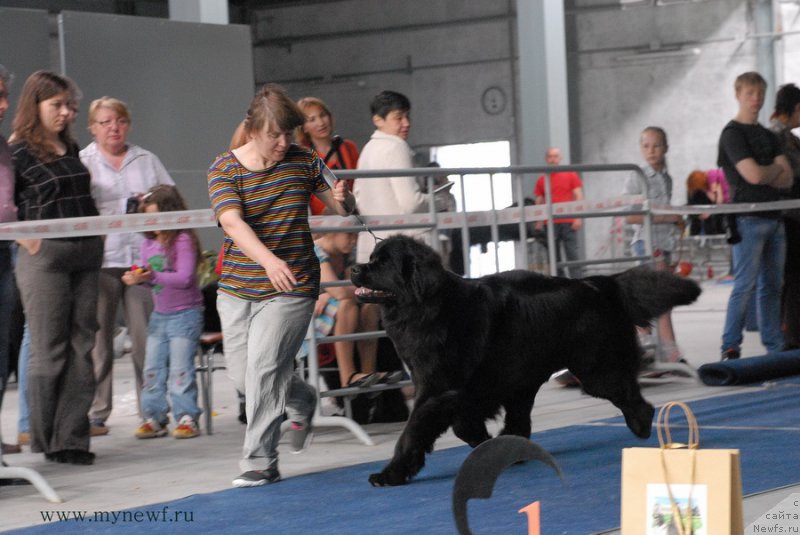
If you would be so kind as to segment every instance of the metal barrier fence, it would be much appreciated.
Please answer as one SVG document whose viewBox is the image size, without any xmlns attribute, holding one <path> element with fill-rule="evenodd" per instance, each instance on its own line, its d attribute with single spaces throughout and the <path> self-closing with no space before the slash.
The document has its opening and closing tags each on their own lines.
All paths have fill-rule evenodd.
<svg viewBox="0 0 800 535">
<path fill-rule="evenodd" d="M 527 193 L 524 189 L 525 176 L 545 176 L 545 205 L 524 210 L 524 216 L 518 215 L 516 210 L 511 210 L 509 219 L 502 221 L 497 214 L 509 209 L 496 207 L 494 195 L 491 196 L 491 206 L 488 217 L 481 218 L 476 212 L 468 212 L 466 217 L 460 218 L 461 242 L 466 276 L 470 276 L 469 265 L 469 228 L 476 226 L 490 226 L 491 242 L 497 243 L 501 240 L 499 225 L 510 221 L 517 222 L 519 241 L 525 243 L 528 236 L 527 223 L 535 221 L 552 221 L 554 215 L 585 218 L 610 217 L 609 209 L 613 207 L 615 216 L 636 215 L 648 216 L 647 201 L 649 186 L 641 168 L 633 164 L 585 164 L 581 165 L 483 167 L 473 168 L 418 168 L 398 170 L 369 171 L 343 170 L 337 171 L 337 177 L 344 179 L 377 179 L 401 176 L 428 177 L 428 191 L 434 190 L 434 179 L 432 175 L 455 177 L 460 181 L 461 206 L 466 207 L 466 176 L 477 175 L 487 176 L 492 193 L 496 175 L 511 175 L 513 195 L 519 207 Z M 620 203 L 614 205 L 606 204 L 601 201 L 589 201 L 558 204 L 559 210 L 554 209 L 551 192 L 550 172 L 574 171 L 579 173 L 594 172 L 621 172 L 634 173 L 641 181 L 644 193 L 643 199 L 627 199 L 631 201 L 642 201 L 642 208 L 626 207 Z M 554 225 L 547 225 L 548 254 L 550 274 L 555 274 L 558 267 L 563 267 L 644 260 L 649 257 L 635 258 L 630 257 L 588 260 L 557 264 L 556 259 Z M 429 228 L 433 230 L 431 237 L 435 238 L 437 230 L 453 228 L 452 218 L 437 217 L 434 199 L 430 197 L 428 214 L 431 219 L 427 224 L 380 225 L 370 227 L 379 230 L 391 230 L 403 228 Z M 651 217 L 645 217 L 646 252 L 651 252 Z M 342 230 L 341 228 L 320 227 L 313 229 L 317 232 Z M 495 268 L 499 271 L 499 260 L 495 250 Z M 430 244 L 439 251 L 439 243 L 432 239 Z"/>
<path fill-rule="evenodd" d="M 556 217 L 585 218 L 616 217 L 630 215 L 643 215 L 645 255 L 589 259 L 572 262 L 556 262 L 555 238 L 552 224 L 547 225 L 549 272 L 554 275 L 559 267 L 622 263 L 651 260 L 652 256 L 652 216 L 662 214 L 743 213 L 800 208 L 800 200 L 758 204 L 753 203 L 683 207 L 651 206 L 648 200 L 648 183 L 640 167 L 632 164 L 603 164 L 599 165 L 536 166 L 517 166 L 482 168 L 425 168 L 378 171 L 337 171 L 337 177 L 345 179 L 373 180 L 398 176 L 428 177 L 428 191 L 434 191 L 432 174 L 454 176 L 461 182 L 462 206 L 466 206 L 465 177 L 472 175 L 487 175 L 491 186 L 497 174 L 510 175 L 515 198 L 519 204 L 525 198 L 524 175 L 545 175 L 546 204 L 539 206 L 519 206 L 515 208 L 497 208 L 492 195 L 492 209 L 487 211 L 437 213 L 432 197 L 428 213 L 403 215 L 391 214 L 364 218 L 372 230 L 430 229 L 431 243 L 438 250 L 439 242 L 433 239 L 441 229 L 460 229 L 465 270 L 469 276 L 469 228 L 488 225 L 492 242 L 497 243 L 501 238 L 500 225 L 517 224 L 519 241 L 525 243 L 528 236 L 526 223 L 537 221 L 553 222 Z M 21 222 L 0 224 L 0 239 L 46 238 L 185 228 L 217 227 L 217 223 L 211 210 L 192 210 L 184 212 L 168 212 Z M 637 196 L 553 204 L 549 173 L 561 171 L 588 172 L 627 172 L 635 174 L 642 183 L 643 196 Z M 358 340 L 386 336 L 384 331 L 337 336 L 317 337 L 312 324 L 309 329 L 309 380 L 319 393 L 320 381 L 317 350 L 317 344 L 347 340 Z M 355 217 L 316 216 L 309 219 L 312 232 L 358 232 L 364 229 Z M 318 404 L 315 422 L 317 426 L 338 426 L 347 428 L 366 444 L 371 445 L 372 441 L 360 426 L 350 418 L 320 415 Z M 375 385 L 368 388 L 346 388 L 325 392 L 321 396 L 349 396 L 401 387 L 410 383 L 406 381 L 393 385 Z M 500 268 L 495 248 L 495 267 Z"/>
<path fill-rule="evenodd" d="M 461 206 L 465 208 L 467 196 L 464 177 L 471 175 L 487 176 L 493 193 L 495 175 L 510 175 L 517 204 L 517 208 L 498 208 L 492 194 L 491 210 L 482 212 L 437 213 L 433 194 L 430 196 L 427 214 L 387 214 L 383 217 L 364 217 L 364 224 L 350 225 L 329 217 L 312 225 L 313 232 L 355 232 L 366 230 L 426 229 L 430 231 L 428 238 L 430 245 L 441 252 L 437 236 L 440 229 L 460 228 L 463 260 L 466 276 L 470 276 L 470 227 L 489 226 L 492 243 L 501 241 L 500 225 L 504 223 L 517 223 L 519 242 L 526 243 L 528 237 L 527 224 L 536 221 L 547 221 L 548 252 L 550 273 L 555 275 L 558 268 L 581 265 L 610 264 L 621 262 L 644 261 L 652 258 L 652 237 L 651 216 L 647 201 L 649 186 L 641 168 L 633 164 L 605 165 L 534 166 L 519 166 L 480 168 L 423 168 L 377 171 L 361 171 L 345 170 L 337 171 L 337 177 L 343 179 L 376 180 L 400 176 L 427 177 L 427 191 L 434 191 L 434 175 L 454 177 L 460 181 Z M 646 256 L 630 256 L 556 263 L 556 243 L 552 220 L 565 215 L 572 217 L 589 218 L 634 215 L 644 215 Z M 621 172 L 634 173 L 642 182 L 643 196 L 619 197 L 609 200 L 580 201 L 553 206 L 549 173 L 561 171 L 588 172 Z M 411 384 L 410 380 L 390 385 L 380 384 L 365 388 L 342 388 L 321 392 L 317 345 L 339 341 L 354 341 L 385 336 L 385 331 L 318 337 L 312 320 L 307 337 L 309 347 L 308 364 L 308 382 L 314 386 L 321 398 L 341 396 L 348 400 L 353 396 L 399 388 Z M 323 416 L 318 402 L 315 417 L 315 427 L 345 427 L 367 446 L 374 444 L 364 429 L 351 418 L 349 401 L 346 401 L 346 416 Z M 545 205 L 524 207 L 524 175 L 539 175 L 545 176 Z M 323 284 L 323 288 L 335 285 L 348 285 L 348 280 L 332 284 Z M 495 246 L 495 269 L 499 271 L 498 251 Z M 336 225 L 325 224 L 336 220 Z"/>
<path fill-rule="evenodd" d="M 428 213 L 424 219 L 415 214 L 365 220 L 371 230 L 385 230 L 419 228 L 430 229 L 432 238 L 443 228 L 460 228 L 465 271 L 469 276 L 469 229 L 477 224 L 490 226 L 492 241 L 496 243 L 501 237 L 499 228 L 502 223 L 514 222 L 518 224 L 520 241 L 524 243 L 527 237 L 527 223 L 534 221 L 548 221 L 547 234 L 549 269 L 550 275 L 555 275 L 560 267 L 652 261 L 652 220 L 654 215 L 669 214 L 685 215 L 711 213 L 750 213 L 767 210 L 800 208 L 800 201 L 782 201 L 777 203 L 712 205 L 684 207 L 654 206 L 648 201 L 649 185 L 641 168 L 633 164 L 605 165 L 519 166 L 487 168 L 426 168 L 380 171 L 337 171 L 338 178 L 375 179 L 399 176 L 428 177 L 428 191 L 433 191 L 433 178 L 430 174 L 456 176 L 461 182 L 462 207 L 466 205 L 464 177 L 468 175 L 487 175 L 491 184 L 496 174 L 511 174 L 517 203 L 524 198 L 523 179 L 526 174 L 542 174 L 545 178 L 545 204 L 541 206 L 497 209 L 492 195 L 492 209 L 489 213 L 467 212 L 460 215 L 436 213 L 434 199 L 430 200 Z M 643 215 L 645 256 L 613 256 L 609 258 L 557 262 L 553 220 L 562 217 L 583 218 L 619 217 L 629 215 Z M 631 172 L 640 179 L 644 195 L 640 196 L 553 204 L 551 192 L 550 173 L 559 171 L 590 172 Z M 309 382 L 320 391 L 317 344 L 346 340 L 355 340 L 385 336 L 385 331 L 338 336 L 317 337 L 312 323 L 309 329 Z M 348 417 L 334 416 L 322 416 L 318 403 L 315 426 L 338 426 L 347 428 L 366 445 L 374 444 L 361 426 Z M 401 387 L 412 383 L 406 381 L 393 385 L 376 385 L 366 388 L 345 388 L 322 392 L 319 397 L 350 396 Z M 650 369 L 659 372 L 675 372 L 691 381 L 697 380 L 696 371 L 684 363 L 655 362 Z M 312 227 L 315 232 L 334 232 L 346 230 L 342 225 L 330 226 L 321 221 Z M 679 376 L 665 379 L 640 379 L 651 383 L 681 380 Z M 654 348 L 658 349 L 661 343 L 656 332 Z M 430 244 L 437 249 L 439 244 L 433 238 Z M 499 266 L 495 248 L 495 266 Z"/>
</svg>

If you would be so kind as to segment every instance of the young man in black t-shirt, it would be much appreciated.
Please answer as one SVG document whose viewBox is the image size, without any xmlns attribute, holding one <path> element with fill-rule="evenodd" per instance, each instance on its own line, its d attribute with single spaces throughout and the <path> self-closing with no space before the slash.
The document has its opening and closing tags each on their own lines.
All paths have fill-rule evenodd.
<svg viewBox="0 0 800 535">
<path fill-rule="evenodd" d="M 735 282 L 728 303 L 725 325 L 722 337 L 722 360 L 739 358 L 748 299 L 755 287 L 761 340 L 768 352 L 782 351 L 784 343 L 780 325 L 780 301 L 785 253 L 785 234 L 780 211 L 759 211 L 735 215 L 742 241 L 733 246 L 734 272 Z M 788 161 L 782 153 L 777 139 L 769 130 L 758 123 L 758 115 L 763 104 L 767 83 L 757 72 L 747 72 L 736 78 L 735 92 L 739 107 L 736 117 L 725 126 L 720 137 L 718 161 L 730 183 L 733 203 L 769 202 L 781 200 L 779 190 L 792 187 L 792 174 Z"/>
</svg>

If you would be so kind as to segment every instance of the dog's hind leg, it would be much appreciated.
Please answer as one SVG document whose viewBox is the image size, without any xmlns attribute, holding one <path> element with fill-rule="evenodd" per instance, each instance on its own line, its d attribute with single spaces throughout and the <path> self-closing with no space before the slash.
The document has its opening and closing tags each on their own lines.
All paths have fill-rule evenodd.
<svg viewBox="0 0 800 535">
<path fill-rule="evenodd" d="M 608 400 L 621 410 L 625 418 L 628 428 L 637 436 L 641 438 L 647 438 L 651 435 L 654 407 L 642 397 L 639 385 L 635 377 L 616 373 L 607 373 L 600 377 L 580 377 L 582 386 L 585 392 L 590 395 Z"/>
<path fill-rule="evenodd" d="M 425 454 L 432 451 L 436 439 L 449 428 L 457 411 L 458 402 L 456 392 L 450 392 L 436 397 L 428 397 L 424 399 L 419 399 L 396 445 L 393 457 L 387 466 L 379 473 L 370 474 L 369 483 L 374 486 L 393 486 L 405 484 L 423 468 L 425 460 Z"/>
</svg>

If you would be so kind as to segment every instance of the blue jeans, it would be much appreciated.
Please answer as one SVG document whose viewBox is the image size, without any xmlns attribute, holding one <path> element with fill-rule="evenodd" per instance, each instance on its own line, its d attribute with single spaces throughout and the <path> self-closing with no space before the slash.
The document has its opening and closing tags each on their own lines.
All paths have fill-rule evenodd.
<svg viewBox="0 0 800 535">
<path fill-rule="evenodd" d="M 783 350 L 784 340 L 781 328 L 781 295 L 785 257 L 785 232 L 782 219 L 775 219 L 753 216 L 737 216 L 737 225 L 743 241 L 733 246 L 734 272 L 734 285 L 728 303 L 725 325 L 722 337 L 722 352 L 730 348 L 739 350 L 743 339 L 742 331 L 745 324 L 748 302 L 754 288 L 762 344 L 771 353 Z"/>
<path fill-rule="evenodd" d="M 8 351 L 9 347 L 9 320 L 12 310 L 12 301 L 13 265 L 14 267 L 12 245 L 7 242 L 2 242 L 0 245 L 0 319 L 0 353 L 0 407 L 2 405 L 8 374 L 9 355 Z"/>
<path fill-rule="evenodd" d="M 167 415 L 171 408 L 174 419 L 178 421 L 183 415 L 190 415 L 196 422 L 202 410 L 197 405 L 198 392 L 195 377 L 195 368 L 194 361 L 203 325 L 203 312 L 200 307 L 167 314 L 156 312 L 152 313 L 149 322 L 141 399 L 143 415 L 147 419 L 151 418 L 160 423 L 168 422 Z M 169 393 L 169 406 L 166 400 Z"/>
<path fill-rule="evenodd" d="M 17 425 L 18 433 L 30 433 L 29 412 L 27 394 L 27 370 L 31 343 L 30 330 L 26 322 L 24 329 L 24 333 L 19 352 L 17 373 L 18 381 L 18 423 Z"/>
</svg>

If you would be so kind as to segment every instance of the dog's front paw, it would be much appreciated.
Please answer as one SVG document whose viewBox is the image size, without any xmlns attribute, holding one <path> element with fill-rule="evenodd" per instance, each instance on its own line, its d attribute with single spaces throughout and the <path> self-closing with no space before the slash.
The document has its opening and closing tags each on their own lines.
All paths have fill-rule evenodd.
<svg viewBox="0 0 800 535">
<path fill-rule="evenodd" d="M 404 476 L 390 470 L 386 469 L 379 473 L 374 473 L 369 476 L 369 482 L 373 487 L 396 486 L 407 484 L 409 481 L 410 477 Z"/>
</svg>

